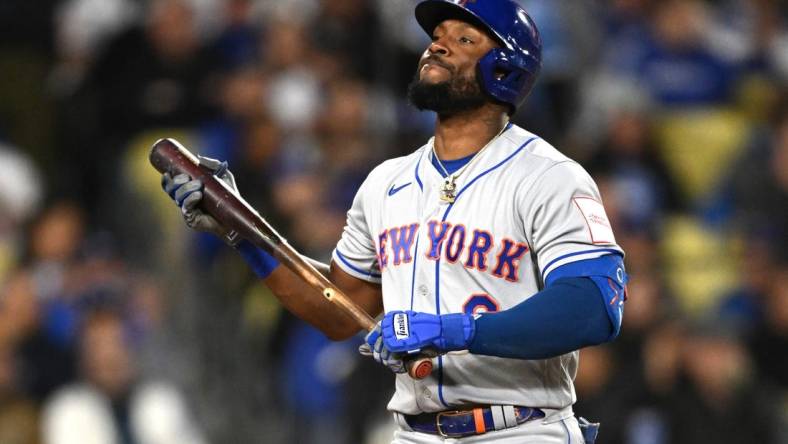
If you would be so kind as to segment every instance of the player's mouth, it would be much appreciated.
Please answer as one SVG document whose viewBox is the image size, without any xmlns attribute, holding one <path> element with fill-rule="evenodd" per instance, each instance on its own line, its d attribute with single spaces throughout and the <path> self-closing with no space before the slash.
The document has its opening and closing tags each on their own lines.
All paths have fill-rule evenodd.
<svg viewBox="0 0 788 444">
<path fill-rule="evenodd" d="M 421 73 L 431 69 L 439 69 L 437 68 L 443 69 L 451 73 L 453 69 L 449 65 L 443 62 L 436 58 L 431 57 L 426 60 L 423 64 L 421 68 Z"/>
<path fill-rule="evenodd" d="M 427 72 L 431 70 L 438 70 L 436 69 L 444 70 L 448 72 L 449 70 L 443 66 L 427 63 L 422 67 L 422 73 Z"/>
</svg>

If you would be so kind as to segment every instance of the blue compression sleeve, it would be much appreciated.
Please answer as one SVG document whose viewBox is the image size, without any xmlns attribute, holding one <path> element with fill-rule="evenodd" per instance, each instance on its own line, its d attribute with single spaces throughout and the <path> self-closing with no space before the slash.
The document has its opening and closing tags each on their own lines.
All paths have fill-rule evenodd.
<svg viewBox="0 0 788 444">
<path fill-rule="evenodd" d="M 471 353 L 484 355 L 523 359 L 543 359 L 560 355 L 586 346 L 598 344 L 608 341 L 614 328 L 609 318 L 600 289 L 589 277 L 568 277 L 558 279 L 548 287 L 513 308 L 500 312 L 484 314 L 477 319 L 475 335 L 469 347 Z"/>
<path fill-rule="evenodd" d="M 268 277 L 279 264 L 276 258 L 272 256 L 265 251 L 257 247 L 247 240 L 242 240 L 235 248 L 240 254 L 249 266 L 261 280 Z"/>
</svg>

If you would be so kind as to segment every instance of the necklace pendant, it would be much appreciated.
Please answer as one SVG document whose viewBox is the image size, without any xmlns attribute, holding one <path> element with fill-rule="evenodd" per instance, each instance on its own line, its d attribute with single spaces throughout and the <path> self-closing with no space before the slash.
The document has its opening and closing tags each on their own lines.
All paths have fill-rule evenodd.
<svg viewBox="0 0 788 444">
<path fill-rule="evenodd" d="M 440 200 L 449 203 L 454 203 L 456 197 L 455 194 L 456 186 L 454 183 L 453 177 L 450 179 L 446 180 L 441 188 L 440 193 Z"/>
</svg>

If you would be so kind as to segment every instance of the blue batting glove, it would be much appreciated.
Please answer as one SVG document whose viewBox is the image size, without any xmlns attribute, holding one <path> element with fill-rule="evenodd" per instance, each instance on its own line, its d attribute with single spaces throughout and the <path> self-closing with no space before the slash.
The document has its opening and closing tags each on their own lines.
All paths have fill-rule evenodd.
<svg viewBox="0 0 788 444">
<path fill-rule="evenodd" d="M 410 311 L 393 311 L 386 314 L 381 322 L 382 335 L 385 348 L 394 353 L 417 353 L 425 349 L 431 349 L 441 353 L 467 349 L 475 334 L 475 321 L 472 315 L 461 313 L 441 315 Z"/>
</svg>

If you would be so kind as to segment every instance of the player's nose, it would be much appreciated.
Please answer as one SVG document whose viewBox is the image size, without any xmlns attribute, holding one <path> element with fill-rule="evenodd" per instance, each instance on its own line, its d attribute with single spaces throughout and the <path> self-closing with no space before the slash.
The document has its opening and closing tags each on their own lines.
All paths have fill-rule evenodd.
<svg viewBox="0 0 788 444">
<path fill-rule="evenodd" d="M 447 46 L 441 43 L 442 42 L 438 39 L 432 41 L 428 48 L 428 52 L 431 54 L 439 54 L 445 56 L 449 55 L 449 50 Z"/>
</svg>

